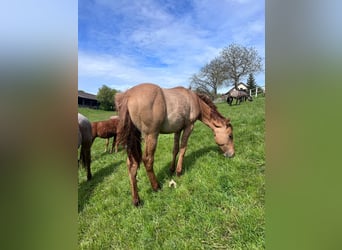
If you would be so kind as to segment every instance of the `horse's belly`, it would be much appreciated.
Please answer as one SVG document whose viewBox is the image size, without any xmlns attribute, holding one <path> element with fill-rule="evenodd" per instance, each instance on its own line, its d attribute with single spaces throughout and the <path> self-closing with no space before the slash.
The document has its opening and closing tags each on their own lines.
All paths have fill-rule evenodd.
<svg viewBox="0 0 342 250">
<path fill-rule="evenodd" d="M 183 129 L 185 125 L 185 121 L 183 117 L 181 116 L 169 116 L 163 123 L 160 129 L 160 133 L 164 133 L 165 134 L 177 132 Z"/>
</svg>

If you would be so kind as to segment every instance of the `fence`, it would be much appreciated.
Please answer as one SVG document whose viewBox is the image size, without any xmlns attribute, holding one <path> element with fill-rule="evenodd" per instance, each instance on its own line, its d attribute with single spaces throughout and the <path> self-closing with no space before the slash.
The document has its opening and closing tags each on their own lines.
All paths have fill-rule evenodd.
<svg viewBox="0 0 342 250">
<path fill-rule="evenodd" d="M 260 94 L 265 95 L 265 86 L 259 86 L 253 89 L 250 89 L 249 92 L 250 95 L 253 96 L 253 92 L 254 92 L 254 96 L 257 97 L 259 93 Z"/>
</svg>

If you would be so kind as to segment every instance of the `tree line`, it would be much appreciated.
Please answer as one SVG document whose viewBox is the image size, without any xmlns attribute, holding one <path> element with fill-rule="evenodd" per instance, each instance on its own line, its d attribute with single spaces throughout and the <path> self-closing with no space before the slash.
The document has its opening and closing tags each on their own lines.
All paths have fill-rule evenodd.
<svg viewBox="0 0 342 250">
<path fill-rule="evenodd" d="M 241 79 L 248 77 L 247 81 L 247 85 L 250 90 L 256 87 L 255 79 L 253 74 L 263 71 L 262 59 L 255 48 L 251 47 L 246 47 L 236 44 L 232 44 L 223 49 L 218 56 L 202 67 L 198 74 L 193 74 L 190 78 L 190 88 L 195 91 L 209 95 L 211 98 L 215 98 L 219 87 L 232 85 L 237 89 Z"/>
</svg>

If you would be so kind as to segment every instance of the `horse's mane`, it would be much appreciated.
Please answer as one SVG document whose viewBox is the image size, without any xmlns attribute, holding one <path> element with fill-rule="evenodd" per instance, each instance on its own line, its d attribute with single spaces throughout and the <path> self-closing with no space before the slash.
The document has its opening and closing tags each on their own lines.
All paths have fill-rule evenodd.
<svg viewBox="0 0 342 250">
<path fill-rule="evenodd" d="M 222 116 L 218 111 L 216 106 L 207 95 L 200 93 L 196 93 L 199 98 L 209 106 L 211 111 L 210 112 L 210 118 L 218 120 L 216 119 L 222 120 L 220 119 L 226 120 L 230 121 L 229 120 Z"/>
</svg>

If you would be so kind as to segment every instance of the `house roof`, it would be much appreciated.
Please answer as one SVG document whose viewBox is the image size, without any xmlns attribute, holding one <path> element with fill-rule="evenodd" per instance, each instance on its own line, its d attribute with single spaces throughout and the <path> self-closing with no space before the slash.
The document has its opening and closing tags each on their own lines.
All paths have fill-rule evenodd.
<svg viewBox="0 0 342 250">
<path fill-rule="evenodd" d="M 246 88 L 247 88 L 249 87 L 245 84 L 241 82 L 238 84 L 238 88 L 241 84 L 242 85 Z"/>
<path fill-rule="evenodd" d="M 97 100 L 96 95 L 95 95 L 88 93 L 85 92 L 81 90 L 78 90 L 78 97 L 84 98 L 86 99 Z"/>
<path fill-rule="evenodd" d="M 247 85 L 241 82 L 238 84 L 238 88 L 242 87 L 240 86 L 243 85 L 244 87 L 244 88 L 248 89 Z M 234 86 L 226 92 L 225 95 L 230 93 L 234 88 L 235 90 L 235 86 Z"/>
</svg>

